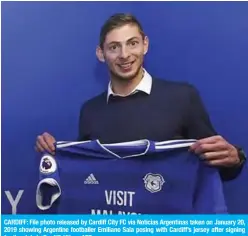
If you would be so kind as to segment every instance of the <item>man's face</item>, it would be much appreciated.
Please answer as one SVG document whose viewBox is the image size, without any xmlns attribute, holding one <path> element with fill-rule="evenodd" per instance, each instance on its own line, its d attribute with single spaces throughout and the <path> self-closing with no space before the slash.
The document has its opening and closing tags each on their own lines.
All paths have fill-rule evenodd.
<svg viewBox="0 0 248 236">
<path fill-rule="evenodd" d="M 119 78 L 124 79 L 131 79 L 135 77 L 139 72 L 141 68 L 143 63 L 144 55 L 148 49 L 148 41 L 147 36 L 144 40 L 138 28 L 138 27 L 134 25 L 126 25 L 119 28 L 113 30 L 108 33 L 105 40 L 103 47 L 103 51 L 102 51 L 104 59 L 108 66 L 112 75 Z"/>
</svg>

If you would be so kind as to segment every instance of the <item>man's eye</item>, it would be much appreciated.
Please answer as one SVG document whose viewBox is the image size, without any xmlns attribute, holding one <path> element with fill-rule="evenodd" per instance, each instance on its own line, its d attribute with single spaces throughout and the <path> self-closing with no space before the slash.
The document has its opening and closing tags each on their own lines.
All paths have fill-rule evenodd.
<svg viewBox="0 0 248 236">
<path fill-rule="evenodd" d="M 116 47 L 118 46 L 114 45 L 110 47 L 110 50 L 116 50 L 118 48 Z"/>
<path fill-rule="evenodd" d="M 137 41 L 133 41 L 129 43 L 131 46 L 136 46 L 137 43 L 138 45 L 138 42 Z"/>
</svg>

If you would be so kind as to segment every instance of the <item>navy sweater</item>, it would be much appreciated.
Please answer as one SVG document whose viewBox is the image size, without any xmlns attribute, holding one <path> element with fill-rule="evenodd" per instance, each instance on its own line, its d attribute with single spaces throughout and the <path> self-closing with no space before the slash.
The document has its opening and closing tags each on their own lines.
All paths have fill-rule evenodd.
<svg viewBox="0 0 248 236">
<path fill-rule="evenodd" d="M 107 93 L 106 91 L 98 96 L 86 102 L 81 109 L 79 123 L 79 141 L 99 139 L 103 143 L 109 143 L 131 141 L 142 139 L 149 139 L 155 141 L 163 141 L 175 139 L 190 138 L 199 139 L 217 134 L 212 126 L 208 115 L 203 105 L 197 90 L 192 86 L 186 83 L 182 83 L 162 80 L 154 78 L 150 95 L 140 92 L 127 97 L 117 97 L 111 96 L 107 103 Z M 233 178 L 239 173 L 236 168 L 225 168 L 220 170 L 223 178 Z"/>
<path fill-rule="evenodd" d="M 107 91 L 98 96 L 88 101 L 83 105 L 80 117 L 79 140 L 98 139 L 102 142 L 108 143 L 126 141 L 131 141 L 139 139 L 150 139 L 156 141 L 162 141 L 179 138 L 194 138 L 198 139 L 216 134 L 210 122 L 207 114 L 196 91 L 191 85 L 155 79 L 153 79 L 152 89 L 150 95 L 140 92 L 127 97 L 117 97 L 111 96 L 107 103 Z"/>
</svg>

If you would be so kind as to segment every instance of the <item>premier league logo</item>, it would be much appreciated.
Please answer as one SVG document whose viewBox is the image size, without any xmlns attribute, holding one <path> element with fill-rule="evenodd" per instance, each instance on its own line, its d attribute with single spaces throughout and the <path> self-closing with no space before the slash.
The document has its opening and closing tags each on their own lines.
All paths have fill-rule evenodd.
<svg viewBox="0 0 248 236">
<path fill-rule="evenodd" d="M 149 192 L 154 193 L 161 191 L 162 187 L 165 182 L 163 177 L 159 174 L 155 174 L 149 173 L 143 178 L 145 185 L 145 187 Z"/>
<path fill-rule="evenodd" d="M 42 157 L 40 164 L 40 172 L 44 174 L 50 174 L 55 172 L 57 168 L 56 162 L 52 156 L 46 155 Z"/>
<path fill-rule="evenodd" d="M 52 162 L 48 159 L 50 158 L 45 157 L 43 160 L 42 164 L 42 168 L 43 168 L 47 170 L 51 168 L 52 166 Z"/>
</svg>

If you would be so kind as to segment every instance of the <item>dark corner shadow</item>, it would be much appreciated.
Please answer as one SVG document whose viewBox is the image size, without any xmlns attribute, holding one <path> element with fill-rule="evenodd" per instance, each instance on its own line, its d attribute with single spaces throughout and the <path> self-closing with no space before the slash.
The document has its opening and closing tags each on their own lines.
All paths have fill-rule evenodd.
<svg viewBox="0 0 248 236">
<path fill-rule="evenodd" d="M 104 63 L 102 63 L 97 60 L 96 60 L 94 72 L 94 75 L 95 79 L 97 82 L 98 83 L 102 85 L 106 88 L 108 84 L 109 81 L 109 77 L 107 67 Z"/>
</svg>

